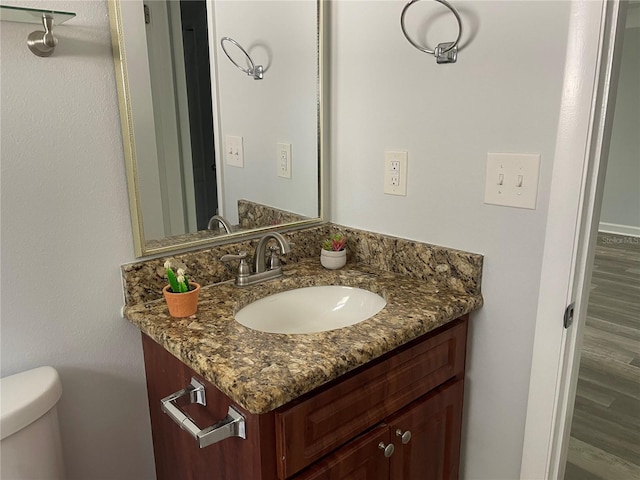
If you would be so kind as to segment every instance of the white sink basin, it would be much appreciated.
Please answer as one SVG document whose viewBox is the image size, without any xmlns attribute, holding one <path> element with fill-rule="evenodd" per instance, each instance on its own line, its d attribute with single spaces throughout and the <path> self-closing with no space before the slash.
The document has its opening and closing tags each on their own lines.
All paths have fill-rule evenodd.
<svg viewBox="0 0 640 480">
<path fill-rule="evenodd" d="M 328 331 L 356 324 L 367 319 L 381 311 L 386 305 L 384 298 L 367 290 L 343 286 L 312 286 L 283 292 L 260 299 L 246 306 L 236 313 L 235 318 L 240 324 L 255 330 L 272 333 L 301 334 Z"/>
</svg>

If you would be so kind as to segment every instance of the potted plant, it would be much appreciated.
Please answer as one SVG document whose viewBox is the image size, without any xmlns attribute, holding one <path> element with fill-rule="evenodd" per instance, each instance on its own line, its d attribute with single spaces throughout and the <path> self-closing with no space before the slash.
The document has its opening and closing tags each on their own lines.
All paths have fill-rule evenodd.
<svg viewBox="0 0 640 480">
<path fill-rule="evenodd" d="M 344 235 L 340 233 L 336 233 L 323 242 L 320 259 L 323 266 L 328 269 L 338 269 L 342 267 L 346 264 L 346 239 Z"/>
<path fill-rule="evenodd" d="M 201 287 L 198 283 L 188 281 L 184 268 L 180 267 L 174 272 L 171 261 L 167 260 L 164 265 L 169 283 L 162 289 L 171 317 L 181 318 L 190 316 L 196 313 L 199 292 Z"/>
</svg>

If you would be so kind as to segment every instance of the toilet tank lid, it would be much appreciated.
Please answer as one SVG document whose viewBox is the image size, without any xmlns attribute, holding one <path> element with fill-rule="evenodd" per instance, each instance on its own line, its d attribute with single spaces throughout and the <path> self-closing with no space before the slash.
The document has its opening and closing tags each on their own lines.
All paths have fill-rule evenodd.
<svg viewBox="0 0 640 480">
<path fill-rule="evenodd" d="M 60 399 L 62 392 L 62 386 L 57 371 L 48 365 L 23 372 L 0 379 L 0 432 L 3 439 L 22 429 L 46 414 Z"/>
</svg>

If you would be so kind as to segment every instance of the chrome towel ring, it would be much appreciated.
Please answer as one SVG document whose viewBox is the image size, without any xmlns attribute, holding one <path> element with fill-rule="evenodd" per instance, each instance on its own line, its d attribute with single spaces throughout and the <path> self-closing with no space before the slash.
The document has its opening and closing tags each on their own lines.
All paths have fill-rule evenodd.
<svg viewBox="0 0 640 480">
<path fill-rule="evenodd" d="M 251 57 L 246 51 L 238 42 L 233 39 L 229 37 L 222 37 L 221 42 L 221 46 L 228 59 L 239 69 L 243 72 L 257 80 L 263 79 L 264 69 L 262 65 L 255 65 Z M 225 41 L 231 42 L 233 44 L 245 55 L 248 60 L 250 65 L 249 69 L 244 68 L 237 64 L 229 54 L 225 47 Z"/>
<path fill-rule="evenodd" d="M 421 0 L 412 0 L 404 6 L 401 15 L 401 28 L 403 33 L 406 38 L 414 47 L 423 52 L 434 55 L 438 64 L 443 63 L 455 63 L 457 59 L 458 45 L 461 38 L 463 29 L 461 19 L 457 11 L 450 3 L 445 0 L 433 0 L 442 4 L 452 12 L 456 19 L 459 31 L 456 40 L 453 42 L 449 42 L 439 43 L 433 51 L 425 47 L 419 45 L 411 39 L 407 33 L 405 26 L 405 15 L 409 7 Z"/>
</svg>

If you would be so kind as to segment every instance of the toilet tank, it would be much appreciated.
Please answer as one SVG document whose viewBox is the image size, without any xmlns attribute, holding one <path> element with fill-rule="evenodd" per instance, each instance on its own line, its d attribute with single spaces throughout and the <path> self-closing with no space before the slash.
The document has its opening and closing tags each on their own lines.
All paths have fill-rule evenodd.
<svg viewBox="0 0 640 480">
<path fill-rule="evenodd" d="M 56 405 L 62 394 L 62 387 L 57 371 L 51 367 L 41 367 L 0 379 L 0 432 L 1 436 L 0 453 L 0 479 L 5 480 L 34 480 L 38 479 L 57 480 L 64 480 L 64 469 L 57 411 Z"/>
</svg>

